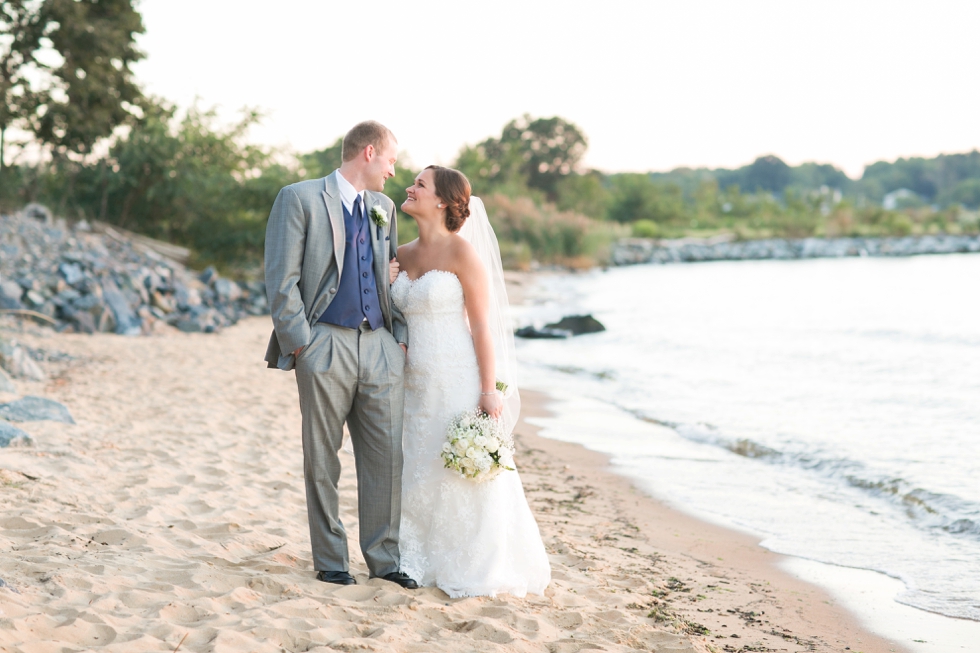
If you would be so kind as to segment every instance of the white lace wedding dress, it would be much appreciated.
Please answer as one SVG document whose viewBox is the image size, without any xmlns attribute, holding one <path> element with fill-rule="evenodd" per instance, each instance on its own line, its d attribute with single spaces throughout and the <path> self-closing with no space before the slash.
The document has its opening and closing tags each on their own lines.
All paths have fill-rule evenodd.
<svg viewBox="0 0 980 653">
<path fill-rule="evenodd" d="M 437 586 L 452 597 L 476 596 L 542 594 L 550 580 L 550 568 L 540 534 L 525 497 L 518 472 L 505 471 L 492 480 L 478 484 L 444 468 L 440 454 L 450 420 L 458 414 L 477 408 L 480 393 L 479 372 L 473 342 L 465 318 L 462 286 L 454 273 L 433 270 L 413 281 L 402 271 L 391 288 L 392 298 L 407 320 L 411 340 L 405 375 L 405 407 L 403 437 L 404 463 L 400 541 L 401 570 L 425 586 Z"/>
</svg>

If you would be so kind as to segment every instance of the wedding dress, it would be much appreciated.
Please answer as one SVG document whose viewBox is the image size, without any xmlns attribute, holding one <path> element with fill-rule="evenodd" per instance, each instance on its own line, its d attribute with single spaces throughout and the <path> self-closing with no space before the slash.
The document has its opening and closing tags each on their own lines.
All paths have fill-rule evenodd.
<svg viewBox="0 0 980 653">
<path fill-rule="evenodd" d="M 432 270 L 413 281 L 402 271 L 391 287 L 391 297 L 407 320 L 411 341 L 405 373 L 405 406 L 403 436 L 404 463 L 400 541 L 401 570 L 424 586 L 437 586 L 452 597 L 479 596 L 542 594 L 550 581 L 550 567 L 538 528 L 528 505 L 518 471 L 505 471 L 485 483 L 477 483 L 443 467 L 441 453 L 448 425 L 457 414 L 477 408 L 480 396 L 479 366 L 465 316 L 463 292 L 459 279 L 450 271 Z"/>
</svg>

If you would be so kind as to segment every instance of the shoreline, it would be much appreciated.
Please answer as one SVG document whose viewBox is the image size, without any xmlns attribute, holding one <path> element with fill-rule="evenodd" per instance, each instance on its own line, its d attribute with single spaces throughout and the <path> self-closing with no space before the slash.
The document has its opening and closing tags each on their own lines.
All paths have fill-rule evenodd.
<svg viewBox="0 0 980 653">
<path fill-rule="evenodd" d="M 909 651 L 901 645 L 872 633 L 836 599 L 819 586 L 801 580 L 781 567 L 789 558 L 760 547 L 759 538 L 698 519 L 665 504 L 637 488 L 630 478 L 613 470 L 609 457 L 578 444 L 540 436 L 541 428 L 525 420 L 550 416 L 548 405 L 553 400 L 544 392 L 524 389 L 520 445 L 561 462 L 568 470 L 569 478 L 596 490 L 581 500 L 605 503 L 600 514 L 618 516 L 607 520 L 611 524 L 624 514 L 635 529 L 630 541 L 638 553 L 659 557 L 671 570 L 667 583 L 678 588 L 672 592 L 668 589 L 657 608 L 676 623 L 704 626 L 711 634 L 691 636 L 695 642 L 721 650 L 794 650 L 837 651 L 888 652 Z M 602 535 L 599 546 L 616 546 L 604 544 L 609 535 Z M 745 645 L 764 648 L 743 649 Z M 622 532 L 612 536 L 622 540 Z"/>
<path fill-rule="evenodd" d="M 931 235 L 876 237 L 839 237 L 771 238 L 737 241 L 730 235 L 704 239 L 696 238 L 664 239 L 632 238 L 622 239 L 613 245 L 611 253 L 611 265 L 618 266 L 658 263 L 684 263 L 717 261 L 788 260 L 854 257 L 904 257 L 924 255 L 980 253 L 980 235 L 935 234 Z"/>
</svg>

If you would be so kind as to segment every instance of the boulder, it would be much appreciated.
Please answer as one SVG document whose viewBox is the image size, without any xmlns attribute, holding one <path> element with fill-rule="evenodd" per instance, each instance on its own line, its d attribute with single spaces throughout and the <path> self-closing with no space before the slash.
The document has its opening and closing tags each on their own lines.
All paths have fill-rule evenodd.
<svg viewBox="0 0 980 653">
<path fill-rule="evenodd" d="M 4 421 L 0 420 L 0 448 L 11 446 L 24 446 L 33 444 L 32 438 L 24 431 L 15 427 Z"/>
<path fill-rule="evenodd" d="M 558 339 L 571 337 L 573 335 L 570 331 L 550 328 L 536 328 L 532 326 L 526 326 L 515 331 L 515 336 L 526 339 Z"/>
<path fill-rule="evenodd" d="M 58 402 L 37 396 L 26 396 L 18 400 L 0 405 L 0 418 L 14 422 L 40 421 L 44 420 L 57 421 L 69 424 L 76 424 L 67 408 Z"/>
<path fill-rule="evenodd" d="M 555 323 L 545 325 L 545 329 L 560 330 L 567 331 L 574 335 L 578 335 L 601 332 L 606 330 L 604 326 L 591 315 L 574 315 L 564 317 L 559 321 Z"/>
</svg>

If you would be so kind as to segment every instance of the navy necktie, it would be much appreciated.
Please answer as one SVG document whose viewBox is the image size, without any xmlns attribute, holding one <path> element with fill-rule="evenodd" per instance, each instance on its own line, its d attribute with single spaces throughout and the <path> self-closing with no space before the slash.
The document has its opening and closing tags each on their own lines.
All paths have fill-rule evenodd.
<svg viewBox="0 0 980 653">
<path fill-rule="evenodd" d="M 352 216 L 355 220 L 355 223 L 359 228 L 362 223 L 363 218 L 363 214 L 361 202 L 361 196 L 362 195 L 358 194 L 353 204 Z"/>
</svg>

